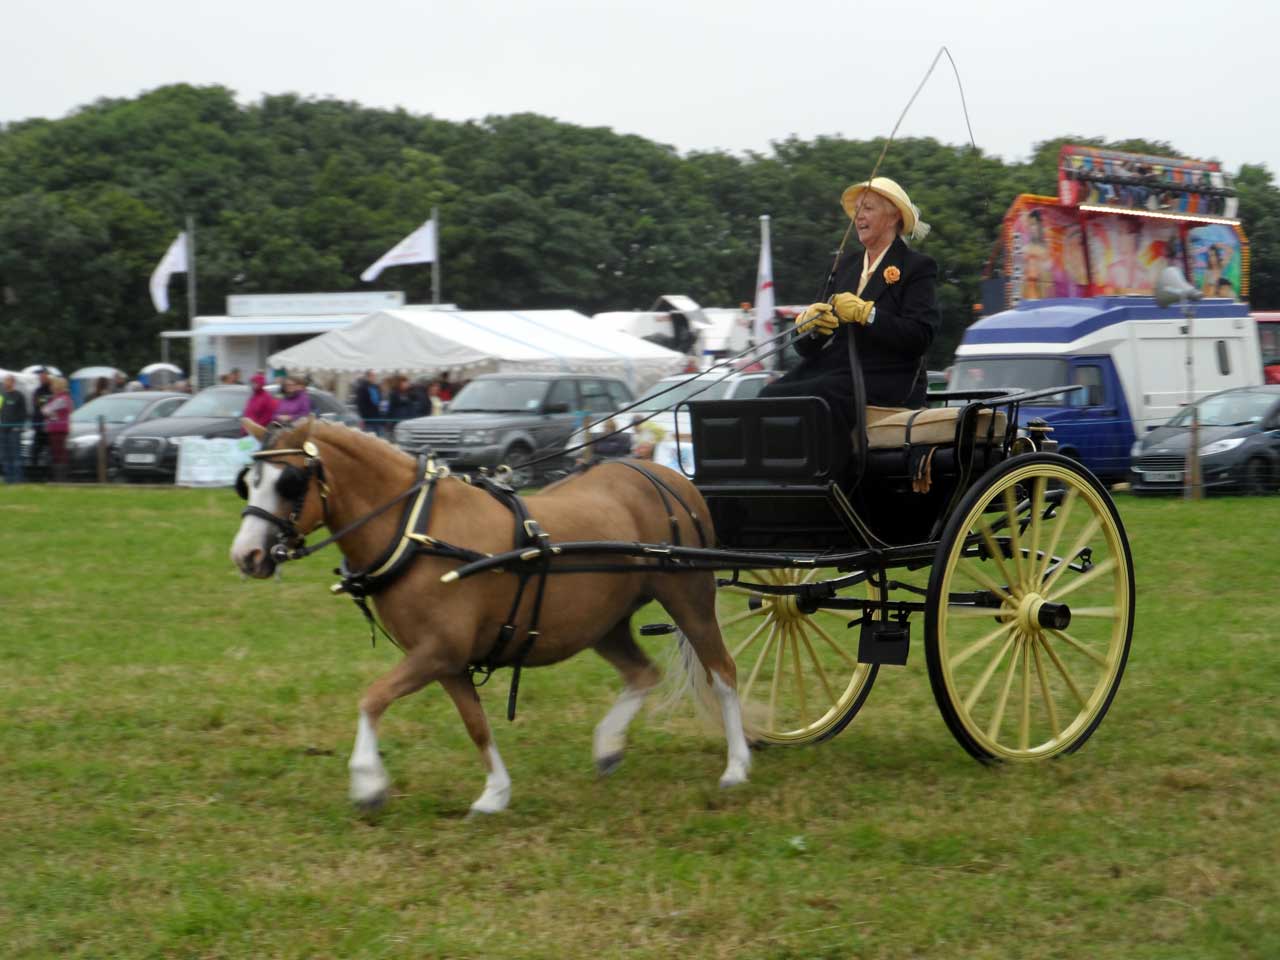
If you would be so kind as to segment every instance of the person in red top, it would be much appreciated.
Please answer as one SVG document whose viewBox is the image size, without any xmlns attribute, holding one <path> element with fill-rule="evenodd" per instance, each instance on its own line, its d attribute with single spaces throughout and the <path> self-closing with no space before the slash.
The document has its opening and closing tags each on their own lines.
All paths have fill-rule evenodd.
<svg viewBox="0 0 1280 960">
<path fill-rule="evenodd" d="M 261 373 L 255 373 L 250 380 L 252 388 L 251 396 L 244 409 L 243 416 L 264 427 L 268 426 L 272 422 L 276 409 L 278 401 L 269 393 L 265 389 L 266 377 Z"/>
<path fill-rule="evenodd" d="M 53 377 L 51 381 L 52 395 L 43 407 L 44 425 L 50 450 L 53 479 L 60 482 L 66 479 L 68 462 L 66 442 L 70 427 L 70 417 L 75 405 L 69 393 L 67 379 L 60 377 Z"/>
</svg>

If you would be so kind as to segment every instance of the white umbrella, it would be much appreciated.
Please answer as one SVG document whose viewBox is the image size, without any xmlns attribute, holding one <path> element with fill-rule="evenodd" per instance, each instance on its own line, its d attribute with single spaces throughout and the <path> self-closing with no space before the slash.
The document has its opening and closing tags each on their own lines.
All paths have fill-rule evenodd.
<svg viewBox="0 0 1280 960">
<path fill-rule="evenodd" d="M 112 379 L 118 374 L 122 374 L 123 372 L 114 367 L 104 366 L 91 366 L 78 369 L 69 376 L 71 380 L 93 379 L 102 378 Z"/>
<path fill-rule="evenodd" d="M 143 367 L 139 372 L 140 375 L 150 375 L 160 372 L 168 372 L 180 376 L 183 372 L 181 368 L 171 363 L 165 362 L 156 362 Z"/>
</svg>

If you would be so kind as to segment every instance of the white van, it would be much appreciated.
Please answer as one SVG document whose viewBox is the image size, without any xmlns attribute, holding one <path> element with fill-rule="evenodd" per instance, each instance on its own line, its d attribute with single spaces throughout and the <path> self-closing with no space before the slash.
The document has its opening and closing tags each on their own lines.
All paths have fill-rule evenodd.
<svg viewBox="0 0 1280 960">
<path fill-rule="evenodd" d="M 1127 480 L 1133 440 L 1171 418 L 1188 402 L 1231 387 L 1260 385 L 1262 366 L 1255 323 L 1246 304 L 1224 298 L 1197 302 L 1189 324 L 1178 307 L 1161 309 L 1151 297 L 1107 298 L 1031 300 L 972 323 L 956 352 L 949 388 L 953 390 L 988 387 L 1044 388 L 1060 385 L 1083 385 L 1086 389 L 1019 408 L 1019 422 L 1041 417 L 1052 426 L 1060 451 L 1081 461 L 1103 481 Z"/>
</svg>

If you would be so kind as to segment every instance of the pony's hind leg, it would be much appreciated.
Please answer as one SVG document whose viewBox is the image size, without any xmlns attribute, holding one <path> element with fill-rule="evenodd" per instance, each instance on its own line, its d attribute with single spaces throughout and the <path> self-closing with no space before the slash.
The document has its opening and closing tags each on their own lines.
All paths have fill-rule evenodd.
<svg viewBox="0 0 1280 960">
<path fill-rule="evenodd" d="M 619 671 L 625 685 L 624 689 L 608 712 L 595 728 L 593 739 L 593 757 L 598 771 L 602 776 L 611 773 L 621 762 L 626 741 L 627 728 L 641 707 L 646 696 L 660 681 L 660 672 L 636 643 L 631 633 L 630 617 L 625 617 L 592 648 Z"/>
<path fill-rule="evenodd" d="M 480 752 L 487 771 L 485 787 L 481 795 L 470 807 L 471 814 L 494 814 L 506 809 L 510 797 L 511 781 L 492 739 L 490 728 L 478 695 L 470 676 L 465 675 L 442 677 L 439 681 L 453 701 L 473 741 Z"/>
<path fill-rule="evenodd" d="M 657 597 L 682 632 L 681 642 L 689 644 L 696 657 L 684 657 L 695 691 L 699 686 L 709 689 L 719 707 L 727 742 L 727 766 L 719 782 L 721 787 L 730 787 L 746 782 L 751 764 L 751 756 L 743 725 L 742 711 L 736 688 L 736 666 L 724 642 L 715 614 L 715 582 L 713 574 L 688 573 L 667 578 L 666 588 Z"/>
<path fill-rule="evenodd" d="M 440 668 L 428 651 L 420 647 L 408 654 L 387 673 L 369 686 L 360 702 L 356 741 L 348 764 L 350 775 L 350 799 L 358 806 L 368 809 L 379 807 L 385 802 L 390 780 L 379 754 L 377 728 L 382 715 L 394 700 L 418 690 L 440 675 Z"/>
</svg>

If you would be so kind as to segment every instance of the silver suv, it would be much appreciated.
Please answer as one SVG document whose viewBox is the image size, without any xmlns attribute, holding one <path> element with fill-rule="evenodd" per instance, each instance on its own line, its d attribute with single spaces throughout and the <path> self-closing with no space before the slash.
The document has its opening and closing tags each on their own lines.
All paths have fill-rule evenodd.
<svg viewBox="0 0 1280 960">
<path fill-rule="evenodd" d="M 514 470 L 512 482 L 517 488 L 533 484 L 551 463 L 522 468 L 529 460 L 560 450 L 582 422 L 617 410 L 632 401 L 631 391 L 621 380 L 587 375 L 555 373 L 484 374 L 471 381 L 453 398 L 446 413 L 403 421 L 395 426 L 395 444 L 413 454 L 429 450 L 459 471 L 509 464 Z"/>
</svg>

